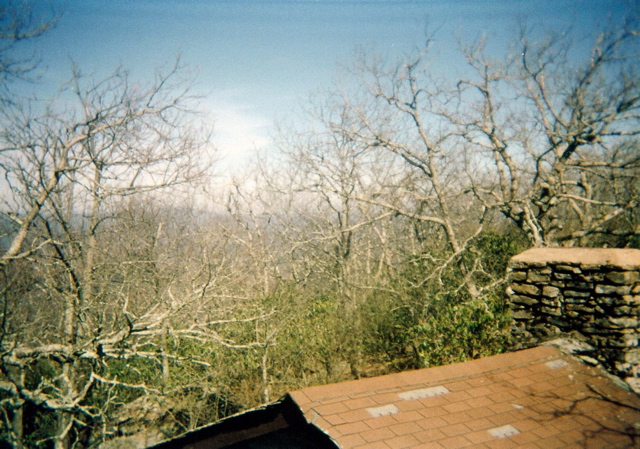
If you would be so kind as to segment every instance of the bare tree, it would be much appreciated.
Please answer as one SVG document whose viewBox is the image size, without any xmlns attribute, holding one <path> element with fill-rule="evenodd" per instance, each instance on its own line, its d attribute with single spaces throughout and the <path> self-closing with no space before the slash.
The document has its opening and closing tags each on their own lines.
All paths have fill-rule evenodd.
<svg viewBox="0 0 640 449">
<path fill-rule="evenodd" d="M 541 40 L 532 40 L 524 30 L 513 56 L 502 62 L 488 58 L 482 42 L 465 50 L 466 57 L 477 76 L 459 82 L 461 103 L 470 106 L 466 115 L 451 117 L 476 152 L 491 162 L 490 174 L 485 172 L 474 180 L 474 192 L 486 207 L 498 209 L 524 231 L 534 246 L 573 245 L 630 245 L 640 230 L 636 211 L 639 200 L 637 186 L 640 164 L 638 149 L 640 93 L 637 70 L 640 47 L 636 21 L 629 20 L 623 27 L 607 30 L 597 37 L 588 56 L 575 55 L 566 37 L 552 34 Z"/>
<path fill-rule="evenodd" d="M 54 26 L 57 20 L 57 16 L 53 10 L 47 17 L 36 17 L 33 13 L 31 4 L 27 1 L 5 2 L 0 7 L 0 105 L 6 107 L 7 103 L 11 102 L 11 95 L 8 88 L 9 84 L 17 80 L 27 80 L 38 65 L 39 61 L 34 53 L 25 52 L 23 48 L 24 44 L 42 35 Z"/>
<path fill-rule="evenodd" d="M 447 117 L 446 108 L 456 100 L 455 95 L 430 76 L 427 70 L 428 54 L 425 50 L 407 62 L 393 65 L 376 58 L 361 56 L 355 68 L 362 89 L 355 96 L 350 89 L 338 94 L 336 103 L 328 109 L 338 108 L 342 113 L 319 117 L 325 122 L 327 129 L 369 154 L 385 154 L 387 164 L 376 167 L 379 184 L 365 194 L 347 194 L 353 200 L 380 208 L 415 223 L 417 232 L 434 232 L 445 245 L 439 253 L 437 261 L 429 278 L 437 281 L 449 266 L 458 266 L 465 275 L 464 286 L 473 297 L 478 296 L 479 290 L 473 277 L 474 262 L 462 262 L 462 255 L 466 253 L 472 239 L 481 233 L 487 209 L 466 192 L 464 180 L 457 168 L 464 164 L 465 153 L 460 148 L 461 141 L 457 128 Z M 380 169 L 386 174 L 380 177 Z M 427 257 L 434 257 L 434 251 Z"/>
<path fill-rule="evenodd" d="M 3 225 L 6 231 L 3 244 L 2 327 L 0 340 L 3 437 L 16 448 L 47 443 L 60 448 L 78 444 L 96 444 L 115 431 L 110 416 L 114 409 L 143 395 L 159 395 L 172 384 L 168 381 L 170 364 L 208 364 L 203 358 L 182 354 L 178 347 L 166 342 L 175 339 L 241 349 L 254 347 L 251 341 L 238 342 L 219 333 L 228 323 L 253 323 L 251 315 L 237 320 L 216 307 L 214 265 L 198 262 L 180 275 L 165 275 L 166 263 L 160 253 L 169 220 L 155 220 L 145 233 L 117 234 L 124 200 L 145 201 L 141 195 L 168 192 L 178 199 L 181 186 L 190 187 L 207 180 L 212 161 L 208 130 L 197 127 L 194 100 L 177 62 L 167 73 L 158 73 L 154 83 L 147 87 L 134 84 L 123 69 L 98 82 L 83 77 L 78 70 L 56 100 L 40 114 L 25 107 L 6 110 L 2 123 L 0 167 L 9 192 L 3 199 Z M 125 254 L 126 242 L 136 238 L 146 242 L 142 252 Z M 144 267 L 143 273 L 130 267 Z M 116 251 L 120 239 L 124 247 Z"/>
</svg>

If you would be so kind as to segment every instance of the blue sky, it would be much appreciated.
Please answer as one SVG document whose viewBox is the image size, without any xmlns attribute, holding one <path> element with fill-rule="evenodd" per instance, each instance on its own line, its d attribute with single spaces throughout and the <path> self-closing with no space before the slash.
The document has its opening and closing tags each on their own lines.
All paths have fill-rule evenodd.
<svg viewBox="0 0 640 449">
<path fill-rule="evenodd" d="M 484 32 L 496 46 L 508 46 L 521 19 L 541 30 L 567 30 L 587 36 L 596 32 L 597 21 L 618 20 L 626 12 L 638 9 L 638 2 L 618 0 L 332 0 L 51 0 L 38 3 L 38 9 L 49 4 L 62 14 L 58 26 L 34 44 L 42 57 L 45 71 L 38 94 L 45 97 L 70 76 L 72 60 L 86 73 L 107 74 L 120 64 L 131 70 L 135 76 L 148 77 L 159 65 L 171 63 L 179 52 L 187 65 L 197 71 L 197 89 L 206 94 L 204 104 L 215 120 L 216 144 L 231 163 L 241 161 L 254 149 L 265 147 L 277 121 L 295 119 L 297 106 L 312 92 L 330 86 L 338 63 L 346 64 L 357 46 L 374 49 L 393 57 L 412 50 L 423 42 L 426 24 L 438 30 L 435 50 L 443 71 L 452 68 L 456 47 L 454 33 L 470 40 Z"/>
</svg>

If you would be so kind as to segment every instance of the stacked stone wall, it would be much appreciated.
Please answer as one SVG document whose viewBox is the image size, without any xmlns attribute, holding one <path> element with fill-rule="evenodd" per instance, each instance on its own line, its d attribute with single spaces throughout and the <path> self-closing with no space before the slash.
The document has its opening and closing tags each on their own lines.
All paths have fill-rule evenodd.
<svg viewBox="0 0 640 449">
<path fill-rule="evenodd" d="M 640 382 L 640 251 L 625 249 L 540 248 L 527 251 L 513 258 L 509 265 L 510 286 L 508 290 L 513 320 L 512 335 L 517 348 L 537 346 L 549 340 L 568 339 L 578 344 L 578 350 L 586 361 L 601 364 L 612 373 L 624 378 L 634 387 Z"/>
</svg>

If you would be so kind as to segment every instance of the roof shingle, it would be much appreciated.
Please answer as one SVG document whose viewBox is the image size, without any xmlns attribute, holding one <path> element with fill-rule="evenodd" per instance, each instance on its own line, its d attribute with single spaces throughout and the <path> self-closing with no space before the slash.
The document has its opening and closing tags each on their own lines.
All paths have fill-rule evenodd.
<svg viewBox="0 0 640 449">
<path fill-rule="evenodd" d="M 400 448 L 525 447 L 542 449 L 580 447 L 640 447 L 640 397 L 616 384 L 604 371 L 589 366 L 553 347 L 540 347 L 462 363 L 328 385 L 307 388 L 290 393 L 308 421 L 325 432 L 342 448 Z"/>
</svg>

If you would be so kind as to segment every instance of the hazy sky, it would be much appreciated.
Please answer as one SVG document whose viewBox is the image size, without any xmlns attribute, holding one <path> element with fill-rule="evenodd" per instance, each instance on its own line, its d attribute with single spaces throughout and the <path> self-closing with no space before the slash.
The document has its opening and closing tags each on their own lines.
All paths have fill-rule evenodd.
<svg viewBox="0 0 640 449">
<path fill-rule="evenodd" d="M 353 0 L 226 0 L 51 0 L 43 1 L 39 5 L 49 5 L 62 14 L 58 25 L 35 44 L 46 68 L 41 89 L 45 94 L 70 76 L 71 60 L 86 73 L 106 74 L 119 65 L 132 70 L 135 76 L 149 76 L 158 65 L 170 64 L 179 52 L 187 64 L 197 70 L 198 89 L 207 93 L 205 104 L 215 118 L 216 144 L 232 162 L 251 150 L 265 145 L 277 119 L 295 120 L 295 107 L 312 91 L 329 86 L 336 73 L 336 63 L 346 63 L 356 46 L 374 47 L 380 52 L 398 55 L 411 50 L 424 41 L 425 28 L 438 29 L 436 47 L 443 70 L 448 68 L 456 46 L 453 35 L 457 34 L 471 40 L 483 32 L 497 45 L 508 45 L 521 19 L 536 27 L 558 31 L 567 30 L 584 35 L 594 34 L 597 21 L 617 20 L 627 12 L 638 9 L 639 2 L 618 0 Z"/>
</svg>

